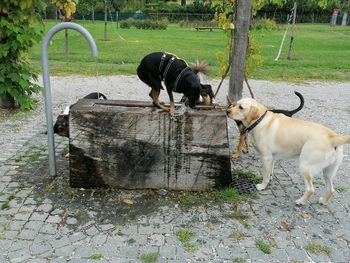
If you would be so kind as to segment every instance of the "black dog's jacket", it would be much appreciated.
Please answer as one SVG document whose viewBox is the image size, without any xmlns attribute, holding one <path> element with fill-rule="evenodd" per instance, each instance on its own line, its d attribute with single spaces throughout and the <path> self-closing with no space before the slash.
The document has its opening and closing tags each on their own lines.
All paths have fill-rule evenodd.
<svg viewBox="0 0 350 263">
<path fill-rule="evenodd" d="M 70 108 L 75 104 L 68 106 L 67 106 L 63 113 L 58 116 L 55 123 L 53 128 L 54 132 L 60 136 L 67 137 L 69 137 L 69 112 Z M 104 94 L 97 92 L 93 92 L 82 98 L 85 99 L 107 99 L 107 98 Z"/>
<path fill-rule="evenodd" d="M 197 100 L 199 100 L 200 96 L 204 89 L 203 85 L 201 85 L 199 78 L 187 64 L 184 60 L 180 59 L 174 55 L 162 52 L 155 52 L 145 56 L 141 61 L 137 69 L 137 74 L 141 80 L 152 88 L 150 95 L 152 98 L 155 105 L 160 108 L 169 110 L 160 104 L 159 97 L 160 90 L 163 89 L 161 82 L 163 81 L 170 99 L 171 107 L 174 105 L 172 92 L 182 93 L 188 98 L 190 107 L 194 108 Z M 212 92 L 210 86 L 210 91 Z"/>
</svg>

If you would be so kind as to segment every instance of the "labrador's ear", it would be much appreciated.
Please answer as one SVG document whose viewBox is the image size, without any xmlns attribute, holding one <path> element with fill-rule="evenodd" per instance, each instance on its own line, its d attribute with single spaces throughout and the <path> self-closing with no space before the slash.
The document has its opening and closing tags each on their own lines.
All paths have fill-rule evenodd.
<svg viewBox="0 0 350 263">
<path fill-rule="evenodd" d="M 230 97 L 228 95 L 227 97 L 227 105 L 230 106 L 234 104 Z"/>
<path fill-rule="evenodd" d="M 249 112 L 249 113 L 245 119 L 248 124 L 249 124 L 253 121 L 258 119 L 260 117 L 259 114 L 259 109 L 257 107 L 253 106 L 252 106 Z"/>
</svg>

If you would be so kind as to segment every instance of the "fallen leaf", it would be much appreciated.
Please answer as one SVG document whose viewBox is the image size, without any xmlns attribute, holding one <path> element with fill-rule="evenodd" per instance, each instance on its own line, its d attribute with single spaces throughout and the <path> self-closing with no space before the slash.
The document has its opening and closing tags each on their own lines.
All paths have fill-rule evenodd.
<svg viewBox="0 0 350 263">
<path fill-rule="evenodd" d="M 122 202 L 129 205 L 133 205 L 134 203 L 134 201 L 128 198 L 124 198 L 123 197 Z"/>
<path fill-rule="evenodd" d="M 311 215 L 305 212 L 302 214 L 302 218 L 306 221 L 306 220 L 310 220 L 311 219 Z"/>
<path fill-rule="evenodd" d="M 291 232 L 294 228 L 291 224 L 284 222 L 282 222 L 280 226 L 281 228 L 281 229 L 285 230 L 289 232 Z"/>
<path fill-rule="evenodd" d="M 200 212 L 205 212 L 206 211 L 206 207 L 203 205 L 198 205 L 198 208 Z"/>
</svg>

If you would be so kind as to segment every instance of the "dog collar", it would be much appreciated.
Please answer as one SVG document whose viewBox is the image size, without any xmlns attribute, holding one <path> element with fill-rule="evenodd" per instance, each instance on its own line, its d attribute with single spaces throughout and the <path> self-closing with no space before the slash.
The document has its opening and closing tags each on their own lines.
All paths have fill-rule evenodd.
<svg viewBox="0 0 350 263">
<path fill-rule="evenodd" d="M 245 133 L 247 133 L 254 129 L 262 120 L 265 116 L 266 116 L 267 112 L 266 110 L 265 113 L 262 115 L 261 115 L 259 119 L 250 126 L 245 129 Z"/>
</svg>

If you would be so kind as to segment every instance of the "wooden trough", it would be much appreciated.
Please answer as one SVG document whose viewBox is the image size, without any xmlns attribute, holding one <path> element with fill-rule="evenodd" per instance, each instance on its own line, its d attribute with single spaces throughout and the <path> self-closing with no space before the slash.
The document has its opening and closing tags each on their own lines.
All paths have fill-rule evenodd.
<svg viewBox="0 0 350 263">
<path fill-rule="evenodd" d="M 129 189 L 164 189 L 197 191 L 229 186 L 231 179 L 231 170 L 227 128 L 227 118 L 224 110 L 194 110 L 186 111 L 181 114 L 176 111 L 175 119 L 171 119 L 169 113 L 157 109 L 148 102 L 108 100 L 92 100 L 84 99 L 79 101 L 70 110 L 70 138 L 69 142 L 70 162 L 70 183 L 72 187 L 92 188 L 105 187 Z"/>
</svg>

